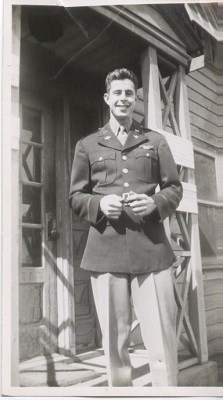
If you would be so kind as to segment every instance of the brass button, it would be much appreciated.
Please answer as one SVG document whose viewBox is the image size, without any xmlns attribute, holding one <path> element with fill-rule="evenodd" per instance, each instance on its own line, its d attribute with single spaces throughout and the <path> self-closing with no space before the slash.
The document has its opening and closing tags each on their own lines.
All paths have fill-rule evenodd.
<svg viewBox="0 0 223 400">
<path fill-rule="evenodd" d="M 151 155 L 148 153 L 146 153 L 146 156 L 149 157 Z"/>
<path fill-rule="evenodd" d="M 125 172 L 125 174 L 129 172 L 127 168 L 125 168 L 121 171 L 123 171 L 124 174 Z"/>
<path fill-rule="evenodd" d="M 124 161 L 127 160 L 127 156 L 125 155 L 123 155 L 122 158 Z"/>
<path fill-rule="evenodd" d="M 103 159 L 102 155 L 100 158 L 99 156 L 99 161 L 102 161 Z"/>
<path fill-rule="evenodd" d="M 124 182 L 124 187 L 129 187 L 129 183 L 128 182 Z"/>
</svg>

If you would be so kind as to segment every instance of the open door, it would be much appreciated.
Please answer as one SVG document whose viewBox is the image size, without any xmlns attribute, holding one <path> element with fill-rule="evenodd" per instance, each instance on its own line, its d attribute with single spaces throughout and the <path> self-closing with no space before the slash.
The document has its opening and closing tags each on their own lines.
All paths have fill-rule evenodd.
<svg viewBox="0 0 223 400">
<path fill-rule="evenodd" d="M 57 350 L 57 315 L 56 278 L 57 269 L 56 262 L 56 238 L 57 240 L 55 213 L 56 207 L 55 184 L 55 144 L 53 120 L 53 107 L 42 98 L 36 98 L 34 94 L 28 95 L 23 93 L 21 97 L 21 131 L 20 154 L 20 262 L 19 270 L 20 292 L 19 300 L 20 320 L 20 359 L 25 359 L 44 354 L 52 353 Z"/>
</svg>

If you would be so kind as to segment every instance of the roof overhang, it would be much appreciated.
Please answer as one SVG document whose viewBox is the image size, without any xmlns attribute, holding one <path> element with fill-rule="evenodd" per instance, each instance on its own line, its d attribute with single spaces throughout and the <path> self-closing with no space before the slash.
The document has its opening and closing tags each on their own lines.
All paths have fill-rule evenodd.
<svg viewBox="0 0 223 400">
<path fill-rule="evenodd" d="M 195 22 L 198 25 L 211 35 L 215 40 L 219 41 L 223 41 L 223 3 L 208 4 L 202 3 L 204 4 L 193 3 L 195 4 L 185 3 L 185 8 L 191 21 Z"/>
<path fill-rule="evenodd" d="M 122 6 L 112 5 L 114 6 L 106 6 L 100 7 L 96 6 L 92 7 L 92 8 L 99 13 L 121 25 L 128 30 L 132 31 L 136 35 L 140 37 L 150 45 L 155 47 L 162 52 L 173 59 L 174 59 L 182 65 L 187 66 L 191 59 L 191 55 L 187 53 L 186 46 L 182 46 L 170 37 L 164 32 L 144 20 L 138 15 L 131 10 Z"/>
</svg>

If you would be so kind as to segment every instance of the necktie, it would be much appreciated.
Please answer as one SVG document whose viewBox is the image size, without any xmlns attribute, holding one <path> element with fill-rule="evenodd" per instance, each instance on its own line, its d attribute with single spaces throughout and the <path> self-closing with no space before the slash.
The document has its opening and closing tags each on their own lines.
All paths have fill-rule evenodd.
<svg viewBox="0 0 223 400">
<path fill-rule="evenodd" d="M 117 137 L 121 143 L 123 145 L 124 145 L 127 139 L 128 135 L 125 128 L 122 126 L 120 126 L 119 129 L 117 136 Z"/>
</svg>

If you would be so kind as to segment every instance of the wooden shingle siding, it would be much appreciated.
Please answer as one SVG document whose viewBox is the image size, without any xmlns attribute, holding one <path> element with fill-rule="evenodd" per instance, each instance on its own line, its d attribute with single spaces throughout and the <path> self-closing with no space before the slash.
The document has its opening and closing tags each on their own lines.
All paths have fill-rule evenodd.
<svg viewBox="0 0 223 400">
<path fill-rule="evenodd" d="M 188 90 L 189 100 L 192 100 L 193 102 L 193 99 L 191 99 L 191 91 L 198 94 L 199 97 L 200 95 L 200 99 L 199 104 L 201 104 L 200 102 L 208 101 L 215 104 L 217 103 L 216 92 L 205 87 L 201 82 L 196 80 L 197 79 L 191 77 L 187 77 Z"/>
<path fill-rule="evenodd" d="M 189 105 L 191 113 L 191 117 L 192 133 L 195 127 L 215 136 L 220 137 L 222 132 L 223 124 L 223 77 L 215 75 L 211 71 L 206 68 L 204 68 L 200 71 L 196 71 L 191 74 L 187 78 L 189 101 Z"/>
<path fill-rule="evenodd" d="M 213 99 L 212 99 L 209 97 L 202 96 L 194 87 L 190 87 L 188 88 L 188 92 L 189 98 L 191 103 L 197 105 L 206 109 L 208 113 L 209 112 L 214 114 L 212 115 L 215 116 L 221 115 L 222 107 L 222 105 L 218 104 L 217 100 L 213 95 Z"/>
<path fill-rule="evenodd" d="M 193 127 L 198 128 L 210 134 L 216 134 L 217 128 L 221 122 L 219 120 L 219 116 L 218 112 L 220 112 L 219 106 L 217 109 L 217 87 L 216 83 L 211 79 L 206 77 L 202 72 L 196 71 L 188 77 L 187 82 L 189 88 L 188 92 L 189 98 L 190 116 L 192 128 L 193 133 Z"/>
<path fill-rule="evenodd" d="M 223 77 L 206 67 L 187 76 L 190 115 L 192 136 L 200 139 L 210 144 L 208 151 L 213 155 L 215 163 L 216 172 L 217 190 L 213 199 L 214 204 L 211 207 L 213 218 L 216 252 L 215 256 L 209 259 L 203 257 L 203 271 L 206 321 L 209 357 L 223 352 L 223 263 L 222 259 L 223 251 L 223 235 L 222 231 L 223 221 L 223 209 L 217 202 L 222 202 L 223 190 L 223 181 L 222 174 L 218 172 L 223 169 L 223 157 L 218 151 L 218 139 L 222 137 L 223 121 Z M 197 146 L 201 147 L 201 143 L 195 139 Z M 203 177 L 207 176 L 204 170 Z"/>
</svg>

